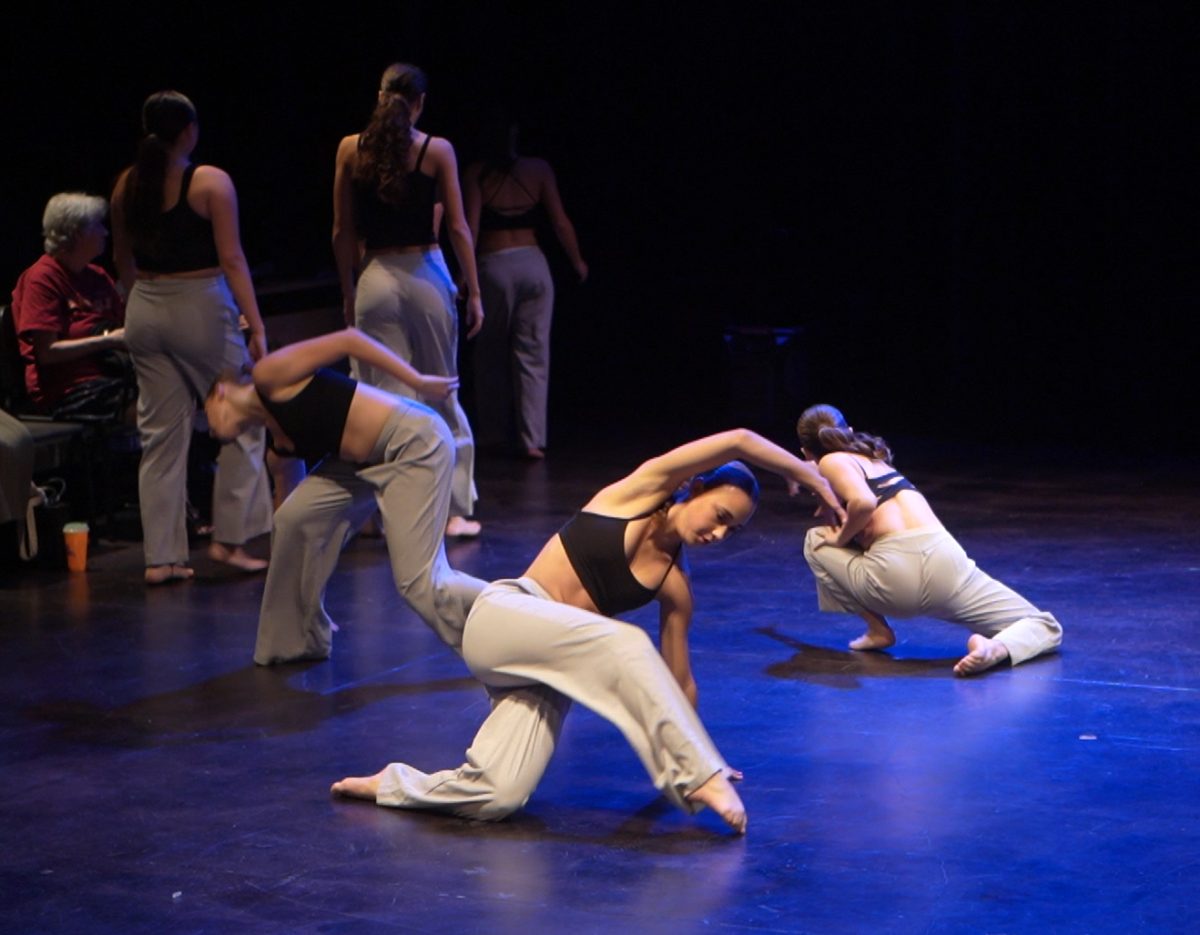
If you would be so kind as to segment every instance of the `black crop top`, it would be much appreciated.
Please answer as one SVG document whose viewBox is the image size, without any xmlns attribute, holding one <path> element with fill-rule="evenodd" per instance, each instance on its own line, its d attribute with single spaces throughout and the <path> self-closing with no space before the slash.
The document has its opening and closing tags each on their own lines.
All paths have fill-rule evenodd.
<svg viewBox="0 0 1200 935">
<path fill-rule="evenodd" d="M 558 534 L 569 561 L 599 612 L 606 617 L 639 607 L 654 599 L 663 582 L 653 589 L 646 587 L 634 577 L 625 554 L 624 538 L 628 523 L 654 515 L 655 509 L 638 516 L 627 518 L 607 516 L 580 510 L 561 528 Z M 678 556 L 677 550 L 667 571 L 673 566 Z"/>
<path fill-rule="evenodd" d="M 486 203 L 482 206 L 480 216 L 480 230 L 485 231 L 532 229 L 545 221 L 546 213 L 542 204 L 520 181 L 512 172 L 511 165 L 505 172 L 493 193 L 497 193 L 506 178 L 511 178 L 530 200 L 529 206 L 518 211 L 511 209 L 499 210 Z"/>
<path fill-rule="evenodd" d="M 178 200 L 174 206 L 161 214 L 152 229 L 132 238 L 132 250 L 137 267 L 147 272 L 160 273 L 179 273 L 212 268 L 220 265 L 211 221 L 200 216 L 191 207 L 187 198 L 196 165 L 189 165 L 184 171 Z"/>
<path fill-rule="evenodd" d="M 419 152 L 415 168 L 407 175 L 403 194 L 399 204 L 383 201 L 374 182 L 355 179 L 353 183 L 354 218 L 359 236 L 363 239 L 367 250 L 385 249 L 390 247 L 421 246 L 432 244 L 437 240 L 434 228 L 434 209 L 436 198 L 436 179 L 419 171 L 432 136 L 427 136 Z"/>
<path fill-rule="evenodd" d="M 903 490 L 917 491 L 916 487 L 906 478 L 895 470 L 875 477 L 868 477 L 861 465 L 859 465 L 868 486 L 877 499 L 877 506 L 881 505 L 894 497 Z"/>
<path fill-rule="evenodd" d="M 294 446 L 292 450 L 275 449 L 278 453 L 310 459 L 318 459 L 339 453 L 350 406 L 357 388 L 357 381 L 327 368 L 321 368 L 314 373 L 309 383 L 293 397 L 283 401 L 271 401 L 260 392 L 258 397 Z"/>
</svg>

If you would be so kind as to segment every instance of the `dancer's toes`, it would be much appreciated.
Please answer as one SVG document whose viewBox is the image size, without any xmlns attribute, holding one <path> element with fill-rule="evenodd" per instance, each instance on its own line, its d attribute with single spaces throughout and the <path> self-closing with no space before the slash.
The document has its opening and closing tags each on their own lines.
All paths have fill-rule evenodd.
<svg viewBox="0 0 1200 935">
<path fill-rule="evenodd" d="M 542 460 L 546 457 L 544 449 L 534 446 L 530 446 L 525 449 L 525 457 L 529 460 Z"/>
<path fill-rule="evenodd" d="M 159 585 L 171 582 L 190 579 L 194 576 L 194 570 L 184 563 L 174 563 L 172 564 L 155 565 L 146 567 L 144 574 L 145 583 L 149 585 Z"/>
<path fill-rule="evenodd" d="M 251 556 L 242 546 L 229 546 L 223 543 L 214 541 L 209 545 L 208 554 L 212 560 L 223 563 L 242 571 L 249 573 L 260 572 L 268 567 L 268 561 Z"/>
<path fill-rule="evenodd" d="M 371 800 L 375 800 L 384 771 L 368 777 L 348 777 L 332 784 L 330 790 L 331 794 Z"/>
<path fill-rule="evenodd" d="M 730 828 L 740 834 L 746 834 L 747 816 L 743 803 L 723 770 L 712 775 L 701 787 L 686 796 L 688 800 L 700 803 L 712 809 L 725 821 Z"/>
<path fill-rule="evenodd" d="M 885 632 L 870 631 L 852 641 L 848 644 L 850 649 L 860 651 L 880 650 L 888 648 L 895 644 L 896 640 L 894 632 L 889 629 Z"/>
<path fill-rule="evenodd" d="M 954 674 L 958 676 L 966 676 L 978 673 L 994 667 L 1010 657 L 1008 649 L 1002 642 L 974 633 L 967 642 L 968 653 L 954 667 Z"/>
<path fill-rule="evenodd" d="M 458 517 L 451 517 L 447 523 L 445 534 L 448 536 L 470 538 L 480 535 L 482 527 L 478 521 L 472 520 L 460 516 Z"/>
<path fill-rule="evenodd" d="M 173 570 L 174 566 L 170 564 L 149 566 L 145 568 L 144 577 L 145 583 L 149 585 L 159 585 L 174 580 L 173 575 Z"/>
</svg>

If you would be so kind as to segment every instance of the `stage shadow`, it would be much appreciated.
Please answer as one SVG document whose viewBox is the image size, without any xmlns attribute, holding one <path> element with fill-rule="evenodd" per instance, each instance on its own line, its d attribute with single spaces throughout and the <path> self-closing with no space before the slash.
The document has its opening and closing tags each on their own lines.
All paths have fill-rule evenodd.
<svg viewBox="0 0 1200 935">
<path fill-rule="evenodd" d="M 804 680 L 832 687 L 852 689 L 860 686 L 860 680 L 864 678 L 953 678 L 952 668 L 960 657 L 925 659 L 898 659 L 885 652 L 838 650 L 807 643 L 781 633 L 775 627 L 760 627 L 758 632 L 796 650 L 795 655 L 789 660 L 771 664 L 764 669 L 765 673 L 775 678 Z"/>
<path fill-rule="evenodd" d="M 294 687 L 294 677 L 321 663 L 303 663 L 269 668 L 253 666 L 215 677 L 177 690 L 144 698 L 113 708 L 75 700 L 51 701 L 22 709 L 22 714 L 30 720 L 56 725 L 66 740 L 79 743 L 133 748 L 218 743 L 249 736 L 279 736 L 309 731 L 331 718 L 346 716 L 374 703 L 401 696 L 476 690 L 483 696 L 482 686 L 469 676 L 405 683 L 357 684 L 323 693 Z"/>
<path fill-rule="evenodd" d="M 658 796 L 631 813 L 582 806 L 577 802 L 549 803 L 542 799 L 534 807 L 547 814 L 541 815 L 522 810 L 500 821 L 487 822 L 429 811 L 382 808 L 367 800 L 334 796 L 340 815 L 351 822 L 385 834 L 391 829 L 402 835 L 417 833 L 453 840 L 541 844 L 547 842 L 581 844 L 650 854 L 692 856 L 712 850 L 721 854 L 729 845 L 746 839 L 731 832 L 718 816 L 706 809 L 697 817 L 688 817 L 664 797 Z"/>
</svg>

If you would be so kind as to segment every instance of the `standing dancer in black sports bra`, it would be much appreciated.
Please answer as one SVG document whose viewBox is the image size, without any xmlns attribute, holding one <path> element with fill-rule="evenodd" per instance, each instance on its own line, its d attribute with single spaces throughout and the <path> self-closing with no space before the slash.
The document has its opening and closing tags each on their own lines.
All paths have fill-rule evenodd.
<svg viewBox="0 0 1200 935">
<path fill-rule="evenodd" d="M 128 295 L 125 338 L 136 370 L 139 390 L 137 419 L 143 447 L 139 470 L 139 502 L 143 530 L 146 583 L 159 584 L 192 577 L 186 523 L 187 458 L 196 404 L 220 372 L 244 366 L 266 354 L 266 338 L 239 232 L 237 195 L 230 177 L 219 168 L 190 162 L 200 135 L 196 112 L 189 98 L 174 90 L 152 94 L 143 105 L 144 136 L 134 165 L 119 175 L 112 198 L 114 260 Z M 243 544 L 271 529 L 271 500 L 264 464 L 264 432 L 256 426 L 225 447 L 218 458 L 213 493 L 213 535 L 209 557 L 249 572 L 261 571 L 268 563 L 247 553 Z M 245 316 L 249 341 L 242 338 L 238 316 Z"/>
<path fill-rule="evenodd" d="M 422 375 L 383 346 L 353 328 L 290 345 L 263 358 L 254 366 L 250 383 L 228 375 L 215 382 L 204 404 L 212 433 L 226 443 L 250 427 L 267 425 L 276 445 L 297 456 L 322 460 L 276 511 L 272 535 L 273 559 L 265 585 L 254 658 L 259 665 L 326 658 L 331 650 L 331 621 L 323 605 L 324 592 L 344 544 L 376 506 L 381 511 L 396 587 L 421 618 L 450 646 L 459 651 L 467 611 L 486 583 L 450 568 L 443 542 L 453 461 L 453 440 L 443 420 L 425 406 L 350 379 L 326 368 L 346 356 L 390 374 L 425 399 L 442 400 L 457 387 L 457 378 Z"/>
<path fill-rule="evenodd" d="M 377 340 L 422 372 L 457 378 L 458 337 L 457 292 L 438 245 L 434 211 L 440 203 L 445 213 L 448 236 L 459 265 L 466 292 L 467 338 L 473 337 L 482 326 L 483 314 L 471 233 L 465 220 L 454 149 L 448 140 L 427 135 L 415 127 L 424 107 L 427 82 L 424 73 L 413 65 L 393 64 L 384 72 L 375 110 L 365 131 L 342 139 L 337 152 L 334 186 L 333 248 L 343 296 L 345 320 Z M 470 519 L 476 499 L 474 476 L 475 442 L 456 390 L 431 405 L 448 423 L 456 443 L 448 535 L 474 536 L 481 532 L 479 523 Z M 362 364 L 357 375 L 365 381 L 401 396 L 413 396 L 412 389 L 386 371 Z"/>
<path fill-rule="evenodd" d="M 516 148 L 517 126 L 496 114 L 485 132 L 486 159 L 470 164 L 463 175 L 463 187 L 467 220 L 478 245 L 480 282 L 488 314 L 474 347 L 476 431 L 481 444 L 508 444 L 513 418 L 522 453 L 533 460 L 544 457 L 546 448 L 551 326 L 554 302 L 554 282 L 536 236 L 538 227 L 545 224 L 554 231 L 580 282 L 586 281 L 589 269 L 581 254 L 573 226 L 563 206 L 553 170 L 546 160 L 518 155 Z"/>
<path fill-rule="evenodd" d="M 830 405 L 817 405 L 804 411 L 797 426 L 801 446 L 846 505 L 847 520 L 840 528 L 814 527 L 808 531 L 804 553 L 816 579 L 821 610 L 857 614 L 867 622 L 867 632 L 850 643 L 851 650 L 885 649 L 896 642 L 886 617 L 930 616 L 966 626 L 976 632 L 968 640 L 968 653 L 953 668 L 957 676 L 976 674 L 1008 660 L 1014 665 L 1054 649 L 1061 643 L 1062 629 L 1057 620 L 979 569 L 942 525 L 915 486 L 891 467 L 891 451 L 882 439 L 851 429 L 840 412 Z"/>
<path fill-rule="evenodd" d="M 696 688 L 689 662 L 687 637 L 692 611 L 692 594 L 681 547 L 719 542 L 750 519 L 757 503 L 757 483 L 738 457 L 817 492 L 832 520 L 838 502 L 815 468 L 748 430 L 736 430 L 694 441 L 648 461 L 626 477 L 604 488 L 545 546 L 521 579 L 494 581 L 475 602 L 464 633 L 463 654 L 468 667 L 493 693 L 493 710 L 480 729 L 461 767 L 430 774 L 396 762 L 371 777 L 347 778 L 333 785 L 332 792 L 371 799 L 384 806 L 444 811 L 481 820 L 499 820 L 522 806 L 535 788 L 554 749 L 562 721 L 572 701 L 579 701 L 616 725 L 634 748 L 656 787 L 675 804 L 691 813 L 709 805 L 737 832 L 745 832 L 746 812 L 729 779 L 738 776 L 722 760 L 695 712 Z M 652 600 L 660 602 L 660 656 L 642 629 L 607 617 Z"/>
</svg>

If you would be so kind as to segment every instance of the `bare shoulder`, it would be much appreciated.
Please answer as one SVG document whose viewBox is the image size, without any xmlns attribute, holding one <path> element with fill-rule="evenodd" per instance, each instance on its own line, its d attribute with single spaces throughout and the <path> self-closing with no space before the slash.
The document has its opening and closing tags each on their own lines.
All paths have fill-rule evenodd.
<svg viewBox="0 0 1200 935">
<path fill-rule="evenodd" d="M 539 177 L 553 177 L 553 171 L 549 162 L 543 158 L 528 156 L 522 156 L 518 162 L 518 167 L 522 170 Z"/>
<path fill-rule="evenodd" d="M 446 157 L 455 158 L 455 151 L 453 145 L 447 138 L 429 135 L 428 148 L 428 154 L 440 157 Z"/>
<path fill-rule="evenodd" d="M 827 475 L 839 475 L 851 470 L 858 471 L 860 458 L 849 452 L 833 452 L 822 456 L 818 463 L 818 467 L 821 473 Z"/>
<path fill-rule="evenodd" d="M 357 154 L 360 134 L 354 134 L 342 138 L 338 145 L 337 154 L 337 158 L 338 162 L 343 162 L 351 160 Z"/>
<path fill-rule="evenodd" d="M 197 190 L 204 191 L 231 191 L 233 187 L 232 179 L 227 172 L 215 166 L 209 165 L 199 165 L 195 167 L 192 179 L 192 187 Z"/>
</svg>

